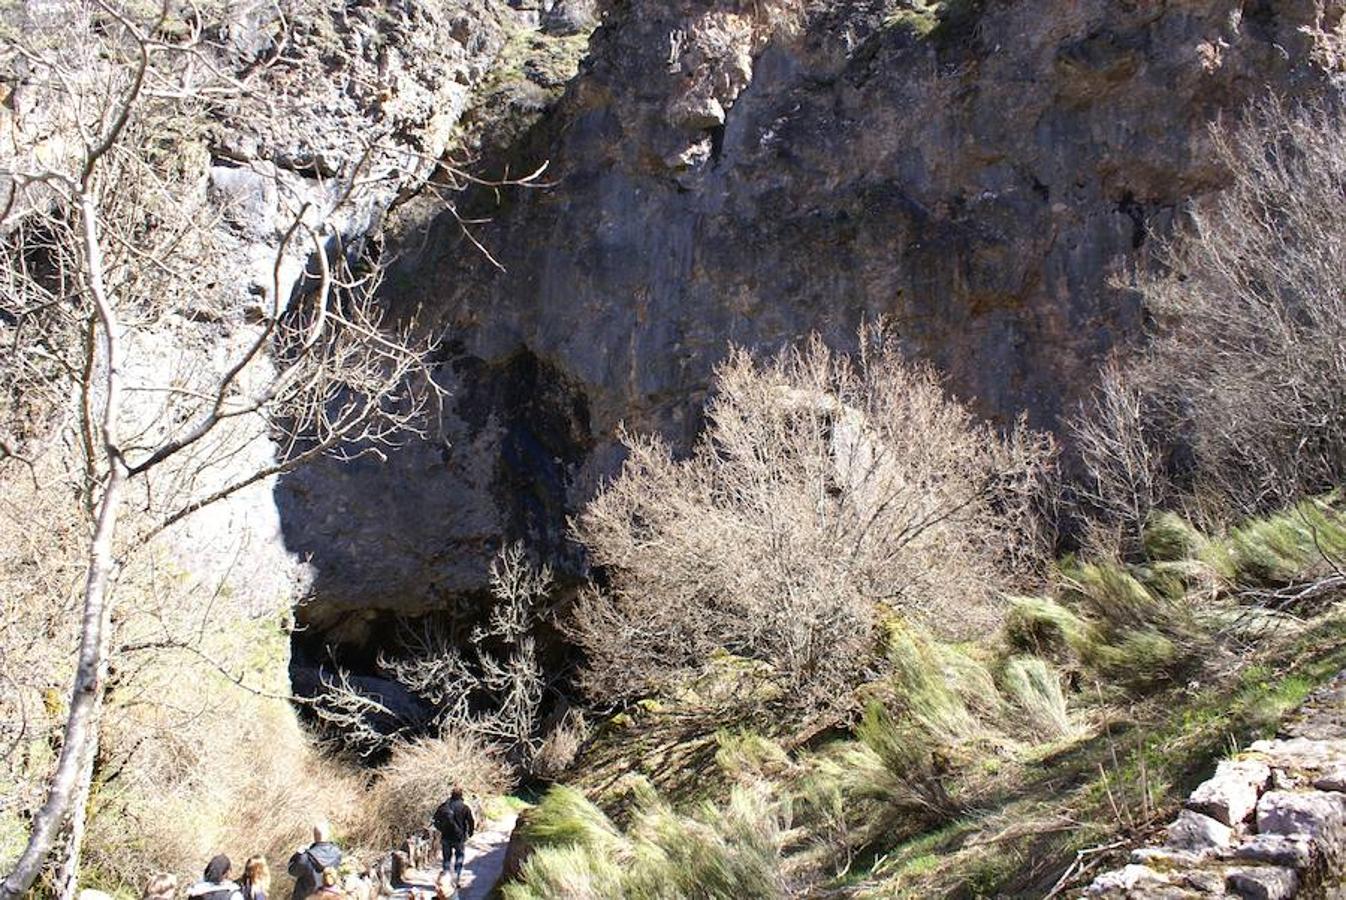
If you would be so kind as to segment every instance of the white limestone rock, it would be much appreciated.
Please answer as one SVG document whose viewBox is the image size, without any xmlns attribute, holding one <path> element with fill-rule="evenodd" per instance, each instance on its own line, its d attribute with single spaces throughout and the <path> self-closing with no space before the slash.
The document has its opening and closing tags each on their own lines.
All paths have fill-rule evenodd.
<svg viewBox="0 0 1346 900">
<path fill-rule="evenodd" d="M 1346 763 L 1340 763 L 1325 771 L 1314 783 L 1314 787 L 1322 791 L 1346 792 Z"/>
<path fill-rule="evenodd" d="M 1263 795 L 1257 806 L 1257 831 L 1261 834 L 1302 835 L 1321 841 L 1332 840 L 1340 836 L 1346 823 L 1346 796 L 1334 792 L 1312 791 L 1296 793 L 1280 791 L 1270 791 Z"/>
<path fill-rule="evenodd" d="M 1181 850 L 1200 852 L 1227 847 L 1232 841 L 1233 832 L 1230 827 L 1208 816 L 1185 808 L 1167 829 L 1167 843 L 1169 847 Z"/>
<path fill-rule="evenodd" d="M 1280 867 L 1257 867 L 1233 871 L 1227 876 L 1226 887 L 1232 893 L 1247 900 L 1288 900 L 1296 895 L 1300 880 L 1294 870 Z"/>
<path fill-rule="evenodd" d="M 1212 777 L 1198 787 L 1190 796 L 1186 804 L 1188 809 L 1201 813 L 1231 827 L 1245 821 L 1256 809 L 1258 798 L 1271 780 L 1271 769 L 1266 763 L 1256 759 L 1222 760 Z"/>
<path fill-rule="evenodd" d="M 1269 833 L 1252 836 L 1233 850 L 1232 856 L 1237 859 L 1301 869 L 1307 868 L 1311 863 L 1313 855 L 1313 848 L 1311 840 L 1303 835 L 1287 835 Z"/>
<path fill-rule="evenodd" d="M 1102 896 L 1121 893 L 1124 895 L 1142 888 L 1164 886 L 1171 884 L 1170 878 L 1147 866 L 1136 864 L 1128 864 L 1122 868 L 1099 876 L 1085 892 L 1090 896 Z"/>
</svg>

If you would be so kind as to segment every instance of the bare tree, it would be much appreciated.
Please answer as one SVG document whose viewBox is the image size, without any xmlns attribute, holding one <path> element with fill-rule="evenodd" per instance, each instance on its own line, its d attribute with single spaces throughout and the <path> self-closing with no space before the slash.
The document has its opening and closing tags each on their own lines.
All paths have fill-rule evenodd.
<svg viewBox="0 0 1346 900">
<path fill-rule="evenodd" d="M 717 371 L 706 431 L 688 457 L 680 460 L 657 438 L 622 434 L 629 453 L 620 475 L 587 506 L 575 524 L 575 534 L 607 576 L 609 587 L 590 591 L 578 605 L 570 629 L 588 655 L 587 686 L 598 697 L 616 698 L 644 692 L 700 669 L 725 652 L 770 664 L 775 702 L 799 712 L 832 707 L 877 659 L 877 625 L 883 616 L 898 612 L 951 635 L 978 634 L 999 618 L 996 591 L 1034 571 L 1043 551 L 1035 521 L 1034 502 L 1053 455 L 1052 442 L 1019 423 L 1002 436 L 948 396 L 929 367 L 906 362 L 880 330 L 865 329 L 858 359 L 831 352 L 817 336 L 762 363 L 737 349 Z"/>
<path fill-rule="evenodd" d="M 1169 494 L 1169 478 L 1159 444 L 1162 427 L 1155 414 L 1154 399 L 1141 390 L 1123 364 L 1114 358 L 1105 365 L 1092 397 L 1067 424 L 1084 467 L 1084 478 L 1074 486 L 1076 503 L 1091 531 L 1085 538 L 1100 551 L 1132 552 L 1139 548 L 1145 524 Z"/>
<path fill-rule="evenodd" d="M 1193 205 L 1190 226 L 1165 249 L 1165 271 L 1139 280 L 1139 289 L 1159 324 L 1148 356 L 1129 373 L 1133 388 L 1175 415 L 1176 438 L 1192 447 L 1198 493 L 1224 498 L 1235 514 L 1274 507 L 1341 483 L 1346 474 L 1346 296 L 1340 288 L 1346 259 L 1346 139 L 1337 110 L 1325 106 L 1294 108 L 1272 99 L 1251 110 L 1241 124 L 1213 129 L 1212 153 L 1228 173 L 1229 185 L 1211 200 Z"/>
<path fill-rule="evenodd" d="M 192 321 L 222 312 L 236 295 L 213 253 L 214 222 L 195 174 L 177 155 L 208 122 L 208 104 L 226 100 L 237 114 L 253 96 L 246 83 L 224 72 L 195 7 L 164 7 L 157 17 L 144 21 L 109 4 L 69 4 L 70 30 L 34 32 L 11 44 L 11 60 L 52 107 L 52 120 L 0 178 L 0 278 L 0 316 L 13 365 L 4 367 L 5 426 L 26 423 L 24 404 L 58 411 L 72 393 L 75 413 L 67 425 L 77 466 L 65 483 L 80 498 L 86 549 L 74 680 L 58 758 L 23 854 L 0 888 L 0 897 L 20 897 L 31 887 L 69 826 L 60 892 L 73 892 L 87 798 L 115 645 L 116 579 L 126 562 L 157 535 L 196 512 L 319 456 L 373 453 L 416 425 L 435 390 L 425 365 L 432 346 L 413 339 L 410 325 L 385 323 L 374 300 L 378 261 L 341 241 L 332 218 L 358 199 L 368 173 L 359 164 L 333 178 L 322 203 L 300 202 L 276 249 L 269 294 L 221 366 L 198 360 L 166 373 L 149 358 L 153 347 L 192 339 Z M 239 471 L 237 462 L 259 437 L 275 441 L 275 456 Z M 3 454 L 31 465 L 32 453 L 18 429 L 3 434 Z"/>
</svg>

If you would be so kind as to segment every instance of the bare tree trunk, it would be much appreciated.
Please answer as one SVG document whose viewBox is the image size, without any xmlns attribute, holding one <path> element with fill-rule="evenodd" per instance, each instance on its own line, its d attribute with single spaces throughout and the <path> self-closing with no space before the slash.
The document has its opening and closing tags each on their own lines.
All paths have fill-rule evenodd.
<svg viewBox="0 0 1346 900">
<path fill-rule="evenodd" d="M 56 892 L 59 900 L 75 900 L 79 889 L 79 877 L 82 846 L 87 824 L 87 813 L 98 750 L 98 737 L 96 733 L 88 749 L 79 780 L 76 795 L 73 799 L 69 833 L 66 843 L 66 852 L 56 879 Z"/>
<path fill-rule="evenodd" d="M 122 397 L 120 327 L 115 310 L 106 292 L 95 199 L 86 186 L 78 192 L 87 283 L 103 333 L 105 397 L 101 420 L 102 446 L 108 469 L 90 547 L 77 668 L 61 753 L 46 799 L 33 820 L 29 839 L 24 851 L 0 887 L 0 900 L 14 900 L 27 892 L 38 877 L 64 824 L 73 812 L 79 821 L 76 827 L 82 834 L 84 808 L 72 808 L 72 802 L 87 795 L 90 769 L 85 766 L 97 745 L 101 701 L 106 687 L 108 630 L 112 606 L 108 588 L 115 568 L 114 538 L 128 472 L 119 444 L 118 425 Z M 78 845 L 72 865 L 77 866 Z"/>
</svg>

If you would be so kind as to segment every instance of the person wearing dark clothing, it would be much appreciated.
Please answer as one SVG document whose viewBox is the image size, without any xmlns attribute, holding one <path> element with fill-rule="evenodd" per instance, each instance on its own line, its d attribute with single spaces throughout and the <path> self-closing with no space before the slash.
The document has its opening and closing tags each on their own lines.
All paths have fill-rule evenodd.
<svg viewBox="0 0 1346 900">
<path fill-rule="evenodd" d="M 242 894 L 237 884 L 228 878 L 231 862 L 227 856 L 220 854 L 211 859 L 205 869 L 202 881 L 192 886 L 187 893 L 188 900 L 242 900 Z"/>
<path fill-rule="evenodd" d="M 450 799 L 441 804 L 434 813 L 432 824 L 440 832 L 443 856 L 442 871 L 448 871 L 454 867 L 456 881 L 460 881 L 464 862 L 465 842 L 475 831 L 475 822 L 471 811 L 463 798 L 462 788 L 455 787 L 451 793 Z"/>
<path fill-rule="evenodd" d="M 342 854 L 335 844 L 330 841 L 330 828 L 325 822 L 319 822 L 313 828 L 314 842 L 306 848 L 299 849 L 290 859 L 287 868 L 288 873 L 295 879 L 295 885 L 291 900 L 304 900 L 311 894 L 317 892 L 322 882 L 322 874 L 326 868 L 338 869 L 342 859 Z"/>
</svg>

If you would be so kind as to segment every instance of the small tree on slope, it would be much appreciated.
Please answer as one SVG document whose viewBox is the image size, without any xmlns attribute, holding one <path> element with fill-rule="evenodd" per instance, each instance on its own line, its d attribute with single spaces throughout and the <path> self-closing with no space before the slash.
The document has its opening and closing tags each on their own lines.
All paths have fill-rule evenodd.
<svg viewBox="0 0 1346 900">
<path fill-rule="evenodd" d="M 129 565 L 157 535 L 198 511 L 324 454 L 371 453 L 417 422 L 428 392 L 408 392 L 408 383 L 429 384 L 424 365 L 430 347 L 384 327 L 372 298 L 378 265 L 342 247 L 329 220 L 358 199 L 369 174 L 358 166 L 331 179 L 323 207 L 300 202 L 275 251 L 273 285 L 254 322 L 235 336 L 230 359 L 215 365 L 186 350 L 167 371 L 145 358 L 153 349 L 202 341 L 198 323 L 227 315 L 237 286 L 214 253 L 215 215 L 205 203 L 199 174 L 183 156 L 221 105 L 233 116 L 266 115 L 250 85 L 223 72 L 195 7 L 164 8 L 157 18 L 144 19 L 111 4 L 70 3 L 48 26 L 6 35 L 5 63 L 17 68 L 49 119 L 40 129 L 14 129 L 20 144 L 0 177 L 0 321 L 7 357 L 0 371 L 0 459 L 39 474 L 63 470 L 41 458 L 45 450 L 71 463 L 43 491 L 73 497 L 69 536 L 83 543 L 78 648 L 60 752 L 22 854 L 0 888 L 3 899 L 25 895 L 63 842 L 58 893 L 74 894 L 85 814 L 113 660 L 131 649 L 117 590 Z M 23 430 L 36 417 L 70 445 L 33 449 Z M 268 460 L 239 466 L 259 440 L 276 443 Z M 194 638 L 165 635 L 162 646 L 149 638 L 138 649 L 146 652 Z M 305 289 L 291 299 L 286 273 L 297 269 Z M 62 597 L 47 597 L 54 611 L 60 612 Z"/>
<path fill-rule="evenodd" d="M 608 577 L 608 588 L 590 591 L 577 606 L 571 630 L 588 655 L 587 686 L 599 698 L 619 698 L 648 692 L 696 672 L 723 651 L 769 665 L 772 703 L 802 714 L 841 703 L 876 660 L 877 624 L 894 614 L 916 619 L 945 634 L 965 636 L 982 632 L 999 619 L 998 591 L 1036 570 L 1044 549 L 1034 508 L 1053 455 L 1052 441 L 1018 423 L 1002 436 L 948 396 L 931 368 L 906 362 L 878 330 L 864 330 L 858 359 L 832 352 L 817 336 L 764 362 L 736 349 L 717 371 L 706 431 L 686 459 L 677 459 L 660 439 L 623 433 L 629 455 L 619 476 L 599 493 L 574 524 L 576 535 Z"/>
</svg>

